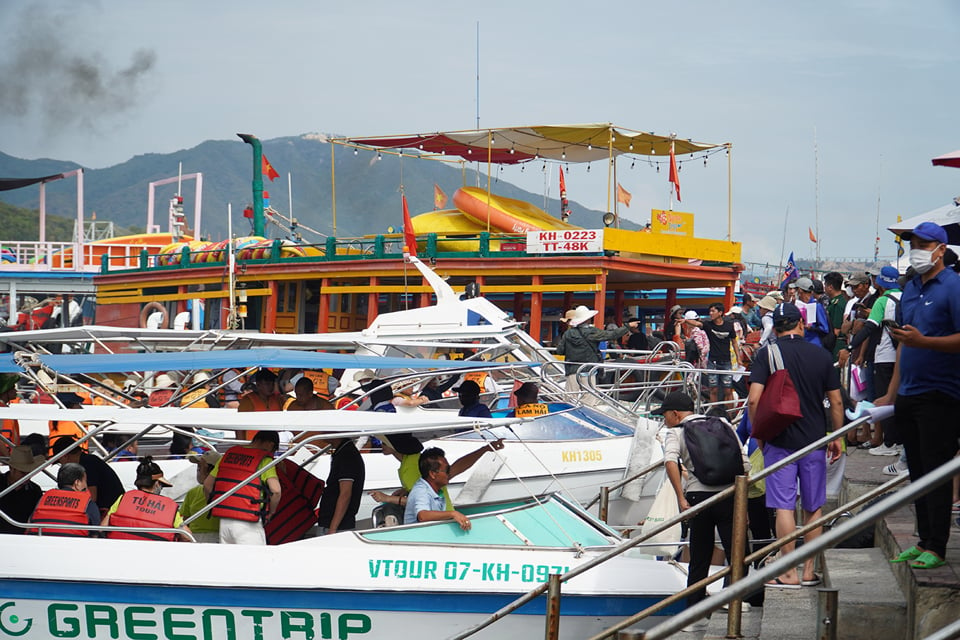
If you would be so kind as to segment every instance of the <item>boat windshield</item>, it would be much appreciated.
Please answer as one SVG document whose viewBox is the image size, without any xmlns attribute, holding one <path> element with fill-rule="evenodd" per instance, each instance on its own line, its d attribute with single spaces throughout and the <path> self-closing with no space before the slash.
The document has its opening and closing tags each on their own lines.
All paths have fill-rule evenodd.
<svg viewBox="0 0 960 640">
<path fill-rule="evenodd" d="M 599 437 L 630 436 L 634 431 L 632 427 L 606 414 L 586 406 L 576 407 L 562 403 L 551 403 L 547 406 L 550 412 L 533 420 L 507 427 L 499 427 L 488 429 L 482 434 L 472 431 L 450 436 L 446 439 L 467 440 L 475 440 L 497 438 L 516 441 L 549 441 L 595 439 Z M 496 418 L 507 417 L 508 410 L 498 410 L 491 413 Z"/>
<path fill-rule="evenodd" d="M 576 546 L 607 546 L 618 540 L 611 531 L 603 529 L 588 517 L 573 510 L 554 495 L 536 500 L 532 499 L 505 504 L 481 505 L 459 509 L 471 518 L 471 530 L 465 533 L 455 522 L 442 521 L 406 526 L 378 529 L 357 533 L 361 537 L 372 542 L 392 542 L 467 545 L 489 545 L 558 548 L 570 548 Z"/>
</svg>

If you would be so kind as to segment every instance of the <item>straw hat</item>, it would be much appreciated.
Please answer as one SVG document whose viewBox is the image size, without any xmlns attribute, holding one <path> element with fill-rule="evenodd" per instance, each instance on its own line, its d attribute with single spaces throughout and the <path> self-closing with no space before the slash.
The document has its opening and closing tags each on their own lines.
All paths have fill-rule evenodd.
<svg viewBox="0 0 960 640">
<path fill-rule="evenodd" d="M 167 374 L 161 374 L 155 377 L 154 384 L 154 388 L 172 388 L 176 386 L 176 382 L 174 381 L 172 377 Z"/>
<path fill-rule="evenodd" d="M 598 311 L 590 309 L 580 304 L 573 312 L 572 316 L 569 320 L 570 326 L 575 327 L 592 318 L 597 315 Z"/>
<path fill-rule="evenodd" d="M 11 451 L 9 459 L 8 466 L 24 473 L 29 473 L 42 465 L 45 461 L 44 456 L 34 456 L 32 450 L 29 446 L 24 445 L 15 447 Z"/>
</svg>

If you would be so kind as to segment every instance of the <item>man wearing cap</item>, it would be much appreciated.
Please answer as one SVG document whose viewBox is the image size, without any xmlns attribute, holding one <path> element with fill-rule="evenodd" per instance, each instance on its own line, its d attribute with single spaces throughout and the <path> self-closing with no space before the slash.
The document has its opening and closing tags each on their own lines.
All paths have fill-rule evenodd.
<svg viewBox="0 0 960 640">
<path fill-rule="evenodd" d="M 813 291 L 813 281 L 807 277 L 802 277 L 797 280 L 798 296 L 797 306 L 804 317 L 804 338 L 810 343 L 823 347 L 823 339 L 830 331 L 829 319 L 824 308 L 815 297 Z"/>
<path fill-rule="evenodd" d="M 771 466 L 796 451 L 823 437 L 829 431 L 843 427 L 843 411 L 839 374 L 831 355 L 825 350 L 804 340 L 803 320 L 799 309 L 792 303 L 781 303 L 773 312 L 774 327 L 777 334 L 776 346 L 797 392 L 803 417 L 787 427 L 772 440 L 763 444 L 764 464 Z M 842 454 L 840 441 L 832 440 L 825 451 L 816 450 L 768 477 L 766 481 L 766 506 L 776 510 L 776 529 L 778 537 L 784 537 L 796 528 L 795 515 L 798 480 L 805 523 L 818 518 L 826 499 L 827 461 L 836 462 Z M 751 372 L 748 405 L 751 420 L 755 417 L 758 404 L 771 373 L 768 354 L 771 347 L 767 345 L 756 354 Z M 767 586 L 793 588 L 818 585 L 821 578 L 814 573 L 814 561 L 813 557 L 805 562 L 802 577 L 793 567 Z M 832 425 L 827 423 L 823 403 L 825 395 L 829 401 Z M 805 541 L 810 542 L 822 533 L 821 527 L 806 534 Z M 793 552 L 793 542 L 783 545 L 783 554 Z"/>
<path fill-rule="evenodd" d="M 892 337 L 899 342 L 897 361 L 888 393 L 877 400 L 877 404 L 895 403 L 895 427 L 903 439 L 911 481 L 916 481 L 949 461 L 957 454 L 960 431 L 960 275 L 943 265 L 949 237 L 943 228 L 931 222 L 924 222 L 900 237 L 910 242 L 910 263 L 917 275 L 905 284 L 901 298 L 902 327 L 891 329 Z M 914 502 L 919 542 L 895 558 L 893 562 L 909 562 L 914 569 L 932 569 L 943 565 L 951 524 L 951 484 L 947 481 Z"/>
<path fill-rule="evenodd" d="M 188 519 L 206 507 L 208 503 L 204 488 L 204 482 L 221 457 L 220 453 L 211 450 L 200 454 L 192 454 L 188 456 L 188 460 L 197 466 L 196 477 L 198 485 L 192 488 L 185 494 L 180 511 L 184 519 Z M 220 518 L 212 516 L 209 510 L 203 515 L 190 523 L 190 528 L 198 542 L 219 543 Z"/>
<path fill-rule="evenodd" d="M 484 404 L 480 402 L 480 397 L 481 391 L 479 386 L 474 380 L 466 380 L 457 387 L 453 387 L 453 391 L 457 392 L 459 400 L 462 405 L 458 415 L 462 417 L 471 417 L 488 418 L 492 417 L 489 408 Z"/>
<path fill-rule="evenodd" d="M 695 429 L 704 420 L 714 420 L 696 413 L 693 398 L 681 391 L 668 393 L 660 406 L 653 410 L 651 414 L 662 416 L 667 429 L 664 444 L 664 458 L 667 477 L 675 492 L 679 508 L 681 512 L 705 501 L 732 485 L 709 486 L 699 480 L 686 442 L 685 429 Z M 690 559 L 687 586 L 692 585 L 707 577 L 714 549 L 715 533 L 718 534 L 728 562 L 731 556 L 734 513 L 732 496 L 689 519 L 689 547 Z M 688 596 L 687 605 L 692 606 L 706 597 L 706 589 L 702 588 Z M 741 452 L 743 463 L 743 474 L 748 476 L 750 469 L 749 459 Z M 724 418 L 716 418 L 725 423 L 735 435 L 735 429 Z M 681 477 L 680 463 L 688 472 L 685 480 Z"/>
<path fill-rule="evenodd" d="M 884 266 L 875 277 L 875 284 L 880 294 L 873 305 L 869 316 L 861 329 L 853 338 L 848 349 L 857 350 L 860 345 L 867 341 L 866 355 L 862 359 L 865 365 L 872 367 L 873 388 L 877 397 L 886 395 L 892 377 L 896 359 L 896 344 L 887 325 L 897 321 L 899 315 L 897 311 L 901 295 L 899 284 L 899 272 L 894 266 Z M 895 422 L 891 419 L 873 425 L 873 434 L 869 444 L 869 453 L 876 455 L 899 455 L 901 451 L 900 441 L 895 432 Z"/>
<path fill-rule="evenodd" d="M 845 338 L 847 345 L 860 329 L 863 322 L 869 314 L 869 308 L 864 305 L 869 302 L 870 290 L 870 280 L 866 274 L 853 274 L 846 282 L 846 286 L 851 294 L 844 311 L 844 319 L 841 325 L 841 333 Z M 845 366 L 852 352 L 848 350 L 838 353 L 838 361 L 841 367 Z"/>
<path fill-rule="evenodd" d="M 85 484 L 92 498 L 102 513 L 107 511 L 124 491 L 122 483 L 114 470 L 101 458 L 83 451 L 80 447 L 76 446 L 59 458 L 60 463 L 78 463 L 86 470 Z M 64 452 L 76 443 L 76 439 L 71 436 L 65 436 L 57 439 L 52 448 L 53 455 Z"/>
<path fill-rule="evenodd" d="M 708 336 L 702 328 L 699 314 L 693 310 L 689 310 L 683 313 L 681 322 L 677 327 L 677 332 L 674 337 L 674 341 L 684 348 L 684 359 L 700 369 L 707 368 L 710 345 Z"/>
<path fill-rule="evenodd" d="M 758 301 L 753 295 L 748 292 L 743 292 L 742 301 L 741 305 L 743 318 L 747 323 L 750 329 L 757 330 L 761 328 L 760 317 L 757 308 Z"/>
<path fill-rule="evenodd" d="M 170 532 L 136 531 L 141 528 L 177 528 L 189 533 L 191 529 L 183 524 L 183 518 L 174 499 L 161 495 L 162 488 L 174 486 L 163 475 L 161 468 L 153 462 L 151 456 L 140 458 L 133 490 L 127 492 L 113 504 L 104 518 L 102 525 L 125 529 L 105 533 L 107 538 L 116 539 L 155 541 L 191 540 L 186 535 Z"/>
<path fill-rule="evenodd" d="M 4 419 L 0 425 L 0 433 L 4 439 L 0 441 L 0 455 L 8 455 L 12 448 L 20 444 L 20 439 L 19 422 L 14 419 Z M 19 374 L 0 374 L 0 407 L 8 407 L 10 402 L 14 400 L 17 396 L 16 385 L 19 380 Z"/>
<path fill-rule="evenodd" d="M 40 487 L 30 479 L 0 498 L 0 510 L 10 518 L 18 522 L 27 522 L 33 512 L 43 493 Z M 0 476 L 0 493 L 42 465 L 45 460 L 42 456 L 35 456 L 28 445 L 14 447 L 11 451 L 8 463 L 9 470 Z M 0 534 L 23 534 L 25 530 L 9 523 L 4 519 L 0 517 Z"/>
<path fill-rule="evenodd" d="M 639 326 L 638 322 L 630 322 L 616 329 L 610 330 L 601 330 L 586 322 L 596 316 L 597 312 L 580 304 L 575 310 L 568 323 L 570 328 L 562 334 L 556 349 L 557 354 L 565 357 L 566 389 L 571 392 L 580 392 L 580 387 L 576 374 L 579 367 L 585 363 L 597 363 L 602 362 L 602 356 L 600 351 L 599 344 L 604 341 L 614 341 L 627 334 L 631 327 Z M 588 402 L 588 397 L 583 399 Z"/>
<path fill-rule="evenodd" d="M 275 468 L 265 469 L 270 463 L 279 446 L 279 435 L 273 431 L 258 431 L 249 444 L 234 445 L 217 461 L 204 482 L 204 490 L 209 502 L 214 501 L 252 476 L 253 478 L 213 508 L 212 515 L 221 518 L 220 529 L 220 542 L 224 544 L 243 544 L 266 545 L 266 539 L 262 519 L 268 521 L 276 511 L 281 497 L 281 487 Z"/>
</svg>

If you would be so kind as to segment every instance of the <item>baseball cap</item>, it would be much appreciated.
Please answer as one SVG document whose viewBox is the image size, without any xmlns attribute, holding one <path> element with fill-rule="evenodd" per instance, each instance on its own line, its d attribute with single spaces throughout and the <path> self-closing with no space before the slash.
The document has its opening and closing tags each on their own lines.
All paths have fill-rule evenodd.
<svg viewBox="0 0 960 640">
<path fill-rule="evenodd" d="M 775 325 L 799 321 L 803 318 L 798 308 L 795 304 L 788 302 L 777 305 L 773 312 L 773 320 Z"/>
<path fill-rule="evenodd" d="M 187 457 L 189 461 L 194 464 L 199 464 L 200 460 L 211 466 L 215 466 L 222 456 L 219 452 L 212 450 L 197 454 L 192 454 Z"/>
<path fill-rule="evenodd" d="M 911 231 L 908 231 L 901 234 L 902 239 L 908 241 L 915 236 L 923 240 L 934 241 L 944 244 L 948 244 L 948 239 L 946 231 L 938 224 L 931 222 L 922 222 Z"/>
<path fill-rule="evenodd" d="M 898 282 L 900 275 L 898 270 L 892 266 L 885 266 L 880 269 L 880 273 L 875 278 L 877 285 L 885 289 L 892 289 L 900 287 Z"/>
<path fill-rule="evenodd" d="M 864 273 L 865 274 L 855 274 L 850 276 L 845 283 L 845 285 L 855 286 L 864 284 L 869 285 L 870 283 L 868 276 Z"/>
<path fill-rule="evenodd" d="M 479 396 L 480 392 L 480 387 L 474 380 L 466 380 L 458 386 L 451 389 L 456 392 L 468 395 L 475 395 Z"/>
<path fill-rule="evenodd" d="M 700 318 L 699 314 L 694 310 L 689 310 L 684 313 L 683 320 L 699 320 Z"/>
<path fill-rule="evenodd" d="M 813 290 L 813 282 L 810 278 L 806 277 L 800 277 L 796 282 L 797 288 L 804 291 L 808 291 L 808 292 Z"/>
<path fill-rule="evenodd" d="M 653 415 L 662 415 L 667 411 L 675 410 L 678 411 L 694 411 L 694 403 L 691 397 L 682 391 L 675 391 L 666 395 L 661 405 L 650 412 Z"/>
</svg>

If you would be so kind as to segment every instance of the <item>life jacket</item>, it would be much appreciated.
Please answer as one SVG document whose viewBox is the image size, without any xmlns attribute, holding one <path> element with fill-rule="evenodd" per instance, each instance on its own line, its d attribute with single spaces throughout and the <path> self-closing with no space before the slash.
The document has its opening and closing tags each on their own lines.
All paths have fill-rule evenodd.
<svg viewBox="0 0 960 640">
<path fill-rule="evenodd" d="M 515 411 L 515 417 L 534 417 L 546 415 L 550 412 L 549 411 L 547 404 L 541 403 L 529 403 L 517 407 Z"/>
<path fill-rule="evenodd" d="M 180 399 L 180 406 L 189 406 L 189 408 L 210 408 L 208 403 L 205 399 L 208 393 L 208 390 L 204 388 L 200 388 L 186 394 Z M 204 398 L 194 402 L 193 401 L 198 398 Z"/>
<path fill-rule="evenodd" d="M 2 436 L 13 443 L 13 446 L 18 446 L 20 442 L 19 422 L 15 419 L 4 419 L 0 425 L 0 432 Z M 9 446 L 5 443 L 0 443 L 0 451 L 9 454 Z M 0 407 L 8 405 L 0 400 Z"/>
<path fill-rule="evenodd" d="M 148 399 L 148 406 L 155 407 L 159 407 L 166 406 L 174 393 L 174 389 L 158 389 L 150 392 Z"/>
<path fill-rule="evenodd" d="M 52 489 L 45 492 L 38 503 L 31 518 L 31 522 L 38 524 L 70 524 L 89 525 L 89 520 L 86 509 L 91 497 L 88 491 L 81 492 L 59 489 Z M 74 537 L 89 537 L 90 531 L 81 529 L 76 530 L 68 529 L 44 529 L 43 535 Z M 27 529 L 27 534 L 38 534 L 38 528 Z"/>
<path fill-rule="evenodd" d="M 255 474 L 261 462 L 269 453 L 261 449 L 242 446 L 234 446 L 227 451 L 219 463 L 210 502 L 212 502 L 241 482 Z M 218 505 L 211 510 L 214 517 L 229 518 L 254 522 L 260 519 L 263 489 L 259 473 L 256 477 Z"/>
<path fill-rule="evenodd" d="M 240 401 L 241 408 L 237 411 L 283 411 L 282 401 L 279 395 L 273 394 L 265 401 L 255 390 L 241 396 Z M 244 439 L 251 440 L 257 431 L 249 431 L 241 431 L 237 433 Z M 244 401 L 248 399 L 253 409 L 243 409 Z"/>
<path fill-rule="evenodd" d="M 116 511 L 110 517 L 110 525 L 118 527 L 167 527 L 172 528 L 177 514 L 177 503 L 170 498 L 136 489 L 125 493 L 121 498 Z M 151 540 L 160 540 L 173 541 L 176 535 L 172 532 L 157 532 L 109 531 L 106 537 L 116 539 Z"/>
<path fill-rule="evenodd" d="M 329 384 L 330 374 L 324 371 L 314 371 L 304 371 L 303 375 L 314 383 L 314 392 L 319 396 L 328 400 L 330 399 Z"/>
<path fill-rule="evenodd" d="M 69 421 L 57 421 L 55 420 L 48 423 L 49 433 L 49 437 L 48 441 L 50 445 L 49 451 L 49 455 L 53 456 L 53 445 L 58 438 L 65 436 L 71 436 L 77 439 L 82 438 L 85 434 L 81 427 L 77 422 Z"/>
<path fill-rule="evenodd" d="M 306 533 L 317 521 L 317 507 L 325 485 L 324 481 L 318 478 L 291 460 L 285 459 L 277 466 L 278 476 L 281 487 L 281 498 L 275 513 L 264 528 L 268 545 L 275 545 L 302 539 Z"/>
<path fill-rule="evenodd" d="M 484 371 L 472 371 L 464 374 L 462 378 L 464 381 L 471 380 L 477 383 L 481 393 L 485 393 L 485 382 L 488 376 L 488 373 Z"/>
<path fill-rule="evenodd" d="M 334 408 L 338 410 L 343 408 L 355 399 L 349 396 L 342 396 L 338 398 L 334 404 Z M 359 406 L 356 404 L 350 406 L 347 410 L 359 410 Z"/>
</svg>

